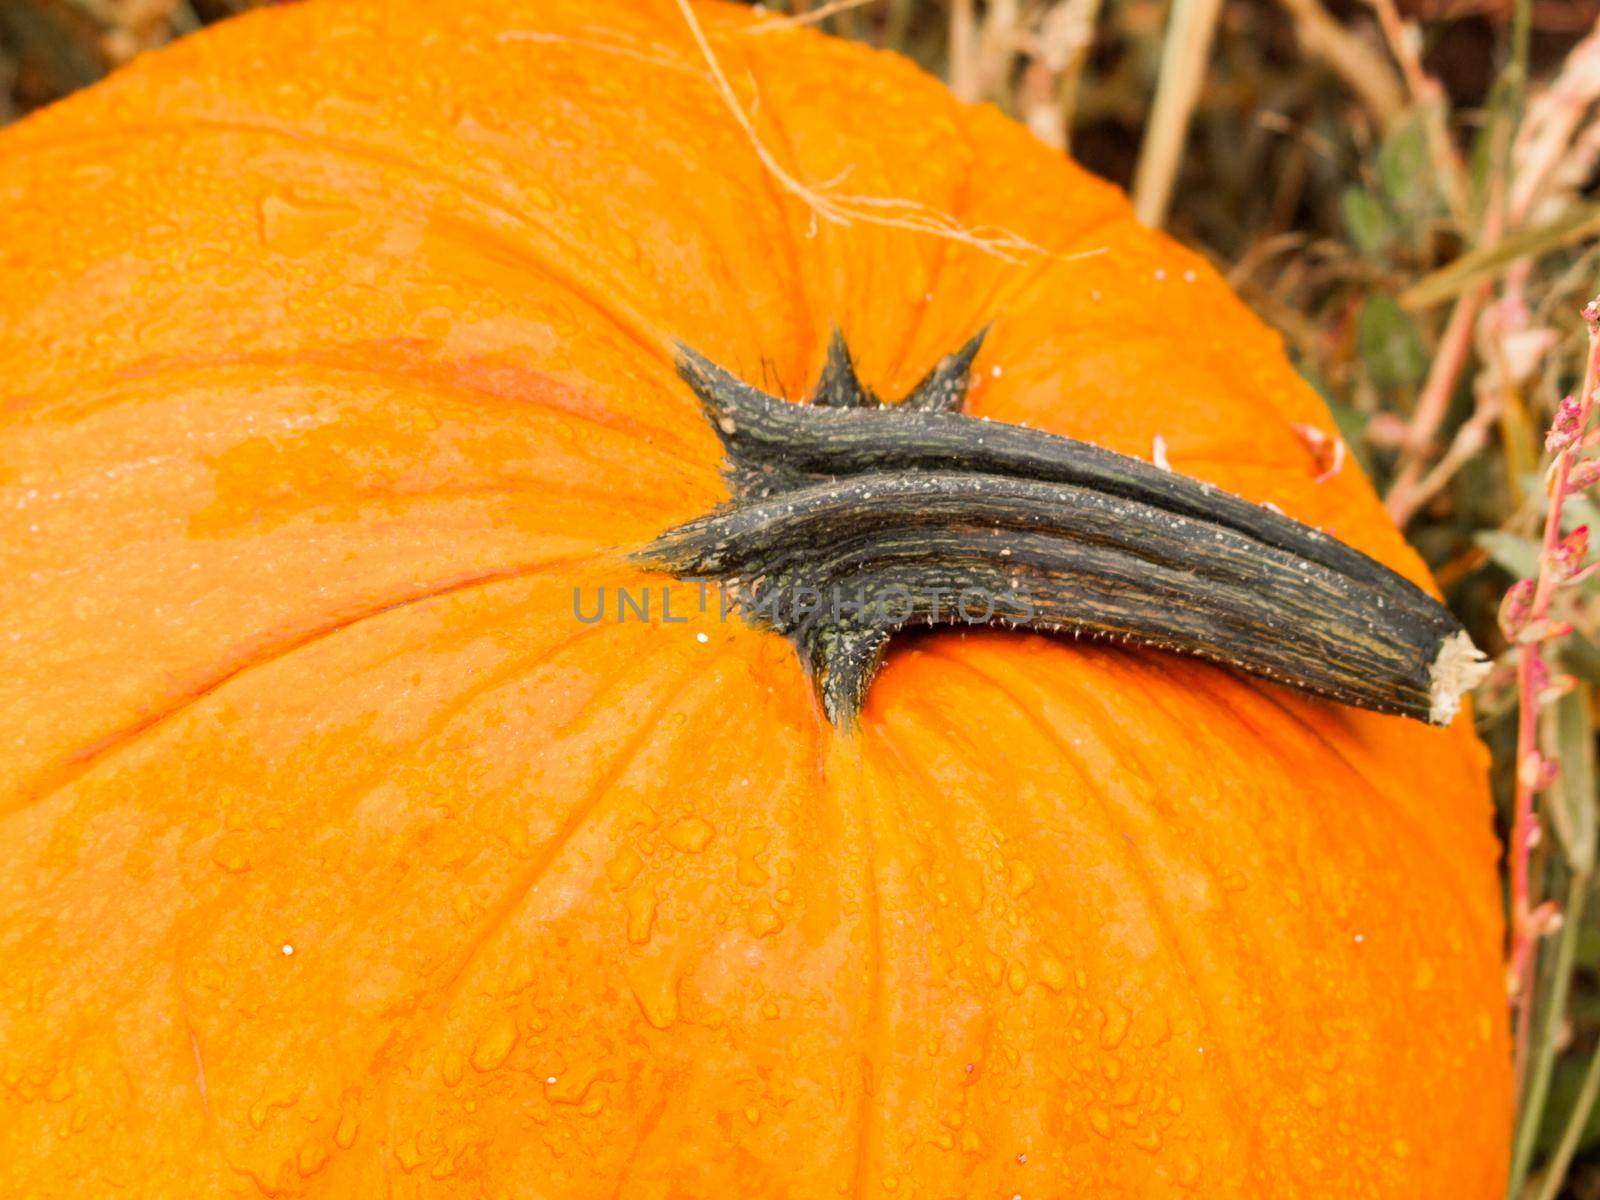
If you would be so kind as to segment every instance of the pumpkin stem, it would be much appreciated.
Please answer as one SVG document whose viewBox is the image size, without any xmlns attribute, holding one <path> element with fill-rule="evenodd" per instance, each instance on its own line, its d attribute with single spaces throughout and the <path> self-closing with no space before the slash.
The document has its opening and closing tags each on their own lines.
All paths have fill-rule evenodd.
<svg viewBox="0 0 1600 1200">
<path fill-rule="evenodd" d="M 834 724 L 852 724 L 893 633 L 910 626 L 986 624 L 1115 639 L 1201 657 L 1338 702 L 1446 724 L 1487 667 L 1456 619 L 1424 591 L 1364 554 L 1296 521 L 1202 483 L 1069 438 L 965 416 L 959 410 L 982 333 L 935 366 L 904 402 L 886 405 L 860 382 L 843 339 L 835 332 L 812 404 L 794 405 L 755 389 L 691 349 L 680 346 L 678 365 L 723 441 L 733 500 L 713 513 L 665 532 L 637 557 L 680 576 L 722 581 L 746 620 L 792 639 Z"/>
</svg>

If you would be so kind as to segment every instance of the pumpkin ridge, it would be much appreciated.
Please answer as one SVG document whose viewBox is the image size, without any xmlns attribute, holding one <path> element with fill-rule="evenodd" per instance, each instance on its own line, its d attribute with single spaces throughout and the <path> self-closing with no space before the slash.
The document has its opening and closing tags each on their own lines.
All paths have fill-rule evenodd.
<svg viewBox="0 0 1600 1200">
<path fill-rule="evenodd" d="M 1123 860 L 1129 864 L 1145 901 L 1143 906 L 1187 981 L 1206 1028 L 1217 1033 L 1208 1049 L 1214 1052 L 1218 1041 L 1225 1043 L 1222 1054 L 1227 1091 L 1236 1107 L 1255 1113 L 1254 1093 L 1246 1084 L 1232 1052 L 1232 1031 L 1215 1016 L 1226 1008 L 1215 994 L 1215 973 L 1197 972 L 1171 913 L 1161 902 L 1161 892 L 1131 837 L 1107 838 L 1109 844 L 1123 843 Z M 933 648 L 928 653 L 981 679 L 994 688 L 1032 728 L 1068 762 L 1084 785 L 1079 792 L 1093 798 L 1110 829 L 1122 832 L 1122 824 L 1104 790 L 1093 786 L 1095 777 L 1069 740 L 1060 736 L 1041 712 L 1008 682 L 964 658 Z M 1248 1147 L 1244 1157 L 1251 1161 L 1261 1161 L 1263 1135 L 1256 1120 L 1242 1122 Z M 948 730 L 947 735 L 964 737 L 964 732 L 924 696 L 911 701 Z M 1278 1165 L 1273 1178 L 1292 1178 L 1283 1168 L 1284 1156 L 1281 1151 L 1272 1155 Z M 1098 729 L 1098 736 L 1126 747 L 1126 742 L 1115 737 L 1114 727 Z"/>
<path fill-rule="evenodd" d="M 898 345 L 897 353 L 885 372 L 885 378 L 892 378 L 906 371 L 918 338 L 928 326 L 932 302 L 917 309 Z M 972 160 L 975 156 L 972 140 L 963 123 L 957 122 L 963 133 L 963 146 L 968 158 L 967 169 L 957 175 L 955 182 L 956 191 L 946 208 L 947 215 L 963 227 L 967 226 L 967 212 L 972 181 Z M 933 261 L 928 270 L 926 294 L 938 300 L 943 294 L 941 283 L 950 267 L 954 247 L 948 238 L 938 238 Z M 970 304 L 967 324 L 987 329 L 987 318 L 980 315 L 998 310 L 982 303 Z"/>
<path fill-rule="evenodd" d="M 852 747 L 849 756 L 852 777 L 851 786 L 857 801 L 863 889 L 863 919 L 867 934 L 867 947 L 862 957 L 871 966 L 867 1005 L 862 1023 L 860 1065 L 863 1078 L 859 1079 L 855 1121 L 857 1133 L 851 1181 L 851 1200 L 867 1200 L 871 1171 L 885 1114 L 878 1100 L 888 1061 L 883 1049 L 893 1035 L 886 1017 L 883 920 L 879 881 L 880 866 L 874 829 L 873 788 L 868 783 L 861 754 Z"/>
<path fill-rule="evenodd" d="M 1085 246 L 1085 242 L 1103 242 L 1106 232 L 1131 220 L 1124 194 L 1111 184 L 1093 178 L 1100 188 L 1117 193 L 1119 204 L 1110 206 L 1097 219 L 1072 229 L 1065 240 L 1052 245 L 1050 255 L 1038 257 L 1020 270 L 1012 272 L 996 272 L 985 288 L 976 294 L 958 293 L 969 307 L 968 319 L 960 323 L 975 325 L 992 320 L 998 322 L 1016 297 L 1039 285 L 1042 279 L 1055 269 L 1070 269 L 1075 259 L 1100 254 L 1104 246 Z M 966 223 L 973 186 L 982 182 L 974 177 L 981 169 L 977 148 L 983 135 L 975 125 L 993 118 L 985 105 L 958 103 L 953 106 L 957 123 L 963 134 L 965 144 L 974 151 L 961 178 L 960 199 L 967 202 L 956 216 Z M 955 248 L 946 243 L 939 263 L 941 270 L 949 264 L 949 251 Z"/>
<path fill-rule="evenodd" d="M 816 344 L 822 329 L 805 298 L 805 256 L 800 244 L 799 235 L 791 218 L 791 205 L 797 201 L 782 190 L 764 163 L 758 163 L 758 172 L 764 195 L 768 198 L 778 225 L 786 232 L 782 242 L 787 277 L 794 282 L 797 299 L 791 306 L 798 319 L 791 320 L 789 326 L 794 334 L 794 344 L 803 351 Z M 774 131 L 787 162 L 794 163 L 794 147 L 776 106 L 765 105 L 752 115 L 752 120 L 762 120 Z M 761 83 L 744 40 L 738 39 L 741 64 L 758 98 L 761 94 Z M 696 82 L 710 88 L 710 78 L 695 70 Z M 735 39 L 724 39 L 724 45 L 718 48 L 718 58 L 724 58 L 727 53 L 727 42 Z M 809 206 L 802 206 L 813 220 L 816 216 Z M 744 26 L 734 26 L 735 33 L 745 33 Z M 747 146 L 746 151 L 754 156 L 754 148 Z"/>
<path fill-rule="evenodd" d="M 568 650 L 606 631 L 606 625 L 583 626 L 571 636 L 543 646 L 531 657 L 510 660 L 439 706 L 405 755 L 387 761 L 379 760 L 372 762 L 370 772 L 353 780 L 355 787 L 347 787 L 347 811 L 363 802 L 391 770 L 418 754 L 452 722 L 475 702 L 508 683 L 512 683 L 529 671 L 544 666 Z M 238 893 L 248 883 L 244 877 L 234 877 L 207 902 L 188 911 L 174 923 L 175 939 L 181 947 L 185 940 L 181 931 L 189 927 L 204 929 L 217 914 L 227 911 Z"/>
<path fill-rule="evenodd" d="M 1482 913 L 1461 873 L 1465 861 L 1456 849 L 1441 844 L 1441 827 L 1418 819 L 1378 789 L 1350 758 L 1346 745 L 1319 729 L 1306 706 L 1296 704 L 1294 696 L 1268 681 L 1225 673 L 1202 660 L 1184 661 L 1188 683 L 1250 732 L 1252 743 L 1275 760 L 1286 777 L 1292 776 L 1296 766 L 1284 755 L 1281 733 L 1256 721 L 1235 699 L 1247 697 L 1261 703 L 1279 716 L 1342 770 L 1347 784 L 1340 796 L 1349 797 L 1352 788 L 1371 800 L 1371 811 L 1387 822 L 1399 824 L 1398 836 L 1407 837 L 1423 858 L 1442 866 L 1456 909 L 1475 922 Z M 1182 722 L 1139 666 L 1136 656 L 1114 646 L 1108 647 L 1122 686 L 1132 685 L 1178 729 Z M 1339 826 L 1321 806 L 1307 803 L 1304 810 L 1323 831 L 1331 844 Z M 1119 735 L 1114 713 L 1105 712 L 1105 726 L 1125 750 L 1123 757 L 1138 759 L 1143 752 Z M 928 651 L 951 662 L 960 661 L 938 643 Z M 1442 738 L 1454 735 L 1439 729 L 1427 735 Z M 1197 982 L 1196 995 L 1202 994 Z"/>
<path fill-rule="evenodd" d="M 622 306 L 619 297 L 606 298 L 581 274 L 538 247 L 538 237 L 553 242 L 547 231 L 508 199 L 421 160 L 310 131 L 290 131 L 266 123 L 187 116 L 182 119 L 145 127 L 130 124 L 83 139 L 87 142 L 120 142 L 163 135 L 189 137 L 198 133 L 264 137 L 298 148 L 310 148 L 441 184 L 537 235 L 526 247 L 492 231 L 462 224 L 512 254 L 514 262 L 534 268 L 603 316 L 648 354 L 670 365 L 672 356 L 668 341 L 651 320 Z"/>
<path fill-rule="evenodd" d="M 605 409 L 603 416 L 528 395 L 508 395 L 461 379 L 463 369 L 478 365 L 469 359 L 423 360 L 427 366 L 449 368 L 449 378 L 414 369 L 416 365 L 400 357 L 382 364 L 338 355 L 366 347 L 366 343 L 344 343 L 313 349 L 290 351 L 255 351 L 204 358 L 167 358 L 130 363 L 100 381 L 103 403 L 92 403 L 70 414 L 72 421 L 92 416 L 118 404 L 146 402 L 154 398 L 143 394 L 110 395 L 121 385 L 189 373 L 200 376 L 256 368 L 288 368 L 305 375 L 321 372 L 335 378 L 346 376 L 403 381 L 421 390 L 501 405 L 513 412 L 519 409 L 538 410 L 595 427 L 641 445 L 642 452 L 657 453 L 694 472 L 716 475 L 716 466 L 697 455 L 678 429 L 605 419 L 616 415 Z M 71 394 L 14 412 L 19 419 L 25 415 L 59 415 L 63 407 L 79 402 L 89 388 L 74 387 Z M 582 390 L 544 372 L 533 372 L 577 393 Z M 662 384 L 662 395 L 680 396 L 680 389 Z M 0 417 L 0 429 L 8 422 Z"/>
<path fill-rule="evenodd" d="M 1450 886 L 1461 912 L 1470 912 L 1475 910 L 1468 888 L 1457 870 L 1461 857 L 1440 843 L 1440 832 L 1437 826 L 1419 820 L 1399 806 L 1386 803 L 1380 808 L 1386 819 L 1398 822 L 1420 848 L 1436 861 L 1448 865 Z M 1375 789 L 1349 758 L 1344 748 L 1317 728 L 1306 716 L 1269 689 L 1252 686 L 1248 689 L 1278 711 L 1308 739 L 1325 749 L 1361 791 L 1378 801 L 1387 801 L 1386 797 Z M 1257 729 L 1248 717 L 1213 689 L 1206 688 L 1226 709 L 1250 729 Z M 1262 737 L 1262 742 L 1276 757 L 1279 753 L 1276 742 Z M 1314 810 L 1324 825 L 1329 824 L 1318 810 Z"/>
<path fill-rule="evenodd" d="M 464 579 L 431 585 L 418 593 L 377 605 L 332 623 L 324 623 L 291 638 L 266 653 L 252 656 L 181 695 L 163 709 L 107 734 L 37 774 L 34 780 L 17 787 L 13 803 L 0 805 L 0 821 L 48 799 L 51 795 L 133 744 L 144 733 L 171 720 L 247 672 L 272 663 L 362 623 L 403 608 L 477 588 L 543 573 L 607 560 L 609 555 L 601 554 L 560 561 L 531 564 L 480 573 Z"/>
<path fill-rule="evenodd" d="M 729 661 L 734 655 L 719 652 L 710 662 L 690 659 L 684 670 L 665 687 L 649 710 L 642 716 L 584 797 L 577 799 L 559 828 L 469 939 L 459 962 L 440 983 L 432 1000 L 420 1006 L 412 1018 L 411 1029 L 420 1029 L 446 1010 L 457 995 L 459 987 L 480 952 L 502 930 L 593 815 L 638 756 L 661 731 L 663 714 L 706 678 L 706 674 L 716 663 Z M 646 665 L 674 654 L 685 655 L 681 646 L 670 642 L 657 653 L 629 664 L 629 668 L 607 682 L 608 687 L 641 671 Z M 692 706 L 696 712 L 708 698 L 701 698 Z M 389 1051 L 387 1044 L 376 1052 L 375 1058 Z M 391 1041 L 400 1037 L 398 1030 Z"/>
</svg>

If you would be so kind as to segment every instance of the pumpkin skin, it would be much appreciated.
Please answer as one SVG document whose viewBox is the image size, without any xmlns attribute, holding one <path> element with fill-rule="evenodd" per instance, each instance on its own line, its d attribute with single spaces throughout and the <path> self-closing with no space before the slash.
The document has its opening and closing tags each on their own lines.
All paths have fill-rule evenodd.
<svg viewBox="0 0 1600 1200">
<path fill-rule="evenodd" d="M 800 30 L 755 32 L 748 11 L 700 10 L 764 141 L 797 175 L 1012 231 L 1054 252 L 1014 262 L 914 230 L 821 221 L 763 172 L 671 4 L 480 0 L 448 6 L 332 1 L 262 12 L 185 41 L 0 135 L 0 625 L 0 1189 L 5 1195 L 658 1197 L 1499 1196 L 1508 1149 L 1510 1092 L 1485 756 L 1464 719 L 1447 731 L 1328 705 L 1186 659 L 1036 636 L 950 632 L 897 643 L 852 737 L 826 725 L 788 642 L 696 610 L 693 588 L 673 583 L 676 623 L 575 619 L 573 591 L 667 586 L 622 556 L 725 499 L 718 444 L 670 363 L 680 338 L 754 382 L 799 395 L 817 377 L 831 323 L 844 327 L 867 381 L 890 396 L 991 320 L 968 409 L 1148 457 L 1159 433 L 1176 469 L 1283 508 L 1421 581 L 1426 575 L 1352 467 L 1327 480 L 1294 425 L 1332 426 L 1270 336 L 1201 260 L 1134 223 L 1123 199 L 989 109 L 965 109 L 904 61 Z"/>
</svg>

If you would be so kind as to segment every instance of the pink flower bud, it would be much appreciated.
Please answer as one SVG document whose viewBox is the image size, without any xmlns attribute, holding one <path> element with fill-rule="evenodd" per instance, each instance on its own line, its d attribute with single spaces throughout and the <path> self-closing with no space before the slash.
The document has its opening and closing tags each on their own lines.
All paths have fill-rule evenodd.
<svg viewBox="0 0 1600 1200">
<path fill-rule="evenodd" d="M 1577 681 L 1575 677 L 1569 674 L 1561 674 L 1550 677 L 1548 683 L 1541 687 L 1536 688 L 1537 702 L 1542 706 L 1553 702 L 1572 692 L 1577 687 Z"/>
<path fill-rule="evenodd" d="M 1498 616 L 1499 625 L 1508 640 L 1515 640 L 1528 623 L 1532 615 L 1532 604 L 1535 597 L 1536 587 L 1534 581 L 1525 579 L 1517 582 L 1508 590 L 1501 603 Z"/>
<path fill-rule="evenodd" d="M 1549 641 L 1565 637 L 1572 633 L 1573 628 L 1570 623 L 1544 618 L 1525 623 L 1514 639 L 1520 646 Z"/>
<path fill-rule="evenodd" d="M 1564 397 L 1558 406 L 1556 414 L 1546 438 L 1546 450 L 1553 454 L 1566 450 L 1575 444 L 1581 432 L 1579 425 L 1581 407 L 1575 396 L 1569 395 Z"/>
<path fill-rule="evenodd" d="M 1560 766 L 1559 761 L 1546 757 L 1537 751 L 1532 751 L 1521 759 L 1518 769 L 1518 779 L 1522 785 L 1533 791 L 1542 791 L 1554 783 L 1559 774 Z M 1536 845 L 1539 827 L 1535 822 L 1529 828 L 1529 849 Z"/>
<path fill-rule="evenodd" d="M 1584 491 L 1600 482 L 1600 459 L 1587 459 L 1574 464 L 1569 472 L 1568 481 L 1568 494 Z"/>
<path fill-rule="evenodd" d="M 1586 525 L 1580 525 L 1559 539 L 1547 554 L 1548 567 L 1558 581 L 1568 579 L 1581 569 L 1588 555 L 1588 529 Z"/>
<path fill-rule="evenodd" d="M 1554 901 L 1545 901 L 1536 908 L 1531 917 L 1531 921 L 1538 936 L 1550 936 L 1559 932 L 1564 924 L 1564 916 Z"/>
</svg>

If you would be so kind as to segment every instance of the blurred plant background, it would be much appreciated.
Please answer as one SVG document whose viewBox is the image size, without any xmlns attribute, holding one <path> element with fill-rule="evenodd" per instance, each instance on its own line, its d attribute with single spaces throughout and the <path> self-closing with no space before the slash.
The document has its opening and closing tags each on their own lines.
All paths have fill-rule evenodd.
<svg viewBox="0 0 1600 1200">
<path fill-rule="evenodd" d="M 1600 685 L 1600 579 L 1583 572 L 1600 458 L 1586 434 L 1587 403 L 1560 403 L 1594 368 L 1583 307 L 1600 287 L 1600 0 L 785 0 L 768 11 L 909 54 L 966 98 L 993 101 L 1097 172 L 1129 188 L 1141 217 L 1203 251 L 1283 337 L 1298 367 L 1328 401 L 1350 454 L 1369 473 L 1479 644 L 1497 653 L 1498 668 L 1478 696 L 1479 728 L 1495 752 L 1503 835 L 1508 839 L 1508 998 L 1516 1021 L 1521 1097 L 1511 1197 L 1600 1197 L 1600 902 L 1593 902 L 1596 855 L 1595 688 Z M 69 92 L 136 55 L 261 0 L 0 0 L 0 123 Z"/>
</svg>

